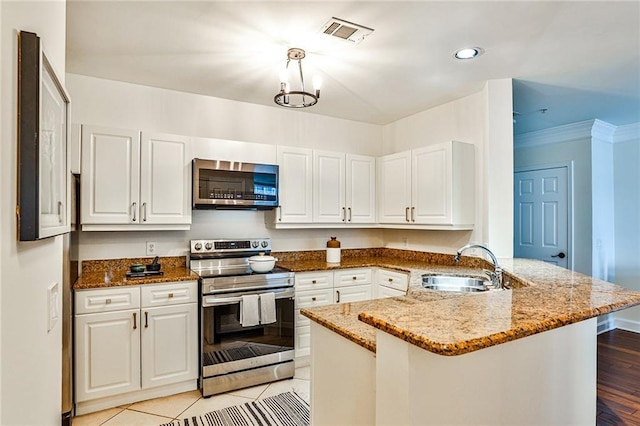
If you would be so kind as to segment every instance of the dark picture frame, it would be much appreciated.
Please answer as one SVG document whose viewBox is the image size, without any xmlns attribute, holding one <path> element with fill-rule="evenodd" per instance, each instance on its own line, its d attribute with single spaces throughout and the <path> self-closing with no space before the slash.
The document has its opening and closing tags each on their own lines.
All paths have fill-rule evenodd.
<svg viewBox="0 0 640 426">
<path fill-rule="evenodd" d="M 17 217 L 18 235 L 19 241 L 33 241 L 70 232 L 70 210 L 69 206 L 70 192 L 69 154 L 70 132 L 70 99 L 43 50 L 40 39 L 35 33 L 20 31 L 18 35 L 18 196 L 16 213 Z"/>
</svg>

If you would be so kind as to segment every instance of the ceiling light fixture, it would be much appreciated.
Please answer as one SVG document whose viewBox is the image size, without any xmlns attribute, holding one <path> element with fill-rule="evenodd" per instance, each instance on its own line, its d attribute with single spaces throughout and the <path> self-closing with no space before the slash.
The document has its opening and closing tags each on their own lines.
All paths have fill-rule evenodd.
<svg viewBox="0 0 640 426">
<path fill-rule="evenodd" d="M 274 102 L 280 106 L 292 108 L 303 108 L 315 105 L 318 101 L 320 94 L 319 80 L 314 80 L 314 85 L 315 93 L 305 91 L 305 87 L 301 61 L 305 58 L 305 50 L 298 48 L 290 48 L 287 52 L 287 59 L 285 69 L 280 81 L 280 91 L 274 97 Z M 300 90 L 292 90 L 289 81 L 289 65 L 292 60 L 298 61 L 299 76 L 300 82 Z"/>
<path fill-rule="evenodd" d="M 466 60 L 475 58 L 483 54 L 484 50 L 479 47 L 468 47 L 466 48 L 462 48 L 456 51 L 453 55 L 456 59 L 462 60 Z"/>
</svg>

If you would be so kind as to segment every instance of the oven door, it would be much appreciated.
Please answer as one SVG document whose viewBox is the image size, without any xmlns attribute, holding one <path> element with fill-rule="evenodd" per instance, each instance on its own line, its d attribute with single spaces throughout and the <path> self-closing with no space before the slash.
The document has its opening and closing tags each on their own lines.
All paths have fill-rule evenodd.
<svg viewBox="0 0 640 426">
<path fill-rule="evenodd" d="M 275 293 L 275 302 L 276 322 L 245 327 L 240 324 L 241 295 L 260 294 L 260 291 L 250 291 L 202 296 L 202 356 L 201 361 L 203 378 L 238 372 L 293 360 L 294 356 L 294 287 L 287 287 L 268 290 Z"/>
</svg>

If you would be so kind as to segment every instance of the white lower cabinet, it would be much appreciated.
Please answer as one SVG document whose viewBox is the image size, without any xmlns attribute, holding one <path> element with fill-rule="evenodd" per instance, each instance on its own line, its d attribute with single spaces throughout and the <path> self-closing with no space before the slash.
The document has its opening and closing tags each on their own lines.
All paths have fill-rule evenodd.
<svg viewBox="0 0 640 426">
<path fill-rule="evenodd" d="M 123 404 L 197 388 L 198 366 L 198 329 L 197 286 L 195 281 L 153 285 L 121 287 L 112 289 L 84 290 L 76 291 L 75 338 L 75 391 L 76 413 L 83 414 Z M 181 386 L 172 389 L 177 383 Z"/>
<path fill-rule="evenodd" d="M 381 298 L 401 296 L 405 296 L 408 288 L 408 274 L 401 272 L 384 269 L 377 269 L 375 275 L 374 298 Z"/>
<path fill-rule="evenodd" d="M 296 322 L 295 333 L 295 358 L 307 357 L 310 353 L 310 320 L 299 313 L 301 308 L 306 308 L 327 305 L 335 303 L 353 302 L 372 299 L 372 270 L 368 268 L 358 268 L 333 271 L 318 271 L 298 273 L 295 274 Z"/>
</svg>

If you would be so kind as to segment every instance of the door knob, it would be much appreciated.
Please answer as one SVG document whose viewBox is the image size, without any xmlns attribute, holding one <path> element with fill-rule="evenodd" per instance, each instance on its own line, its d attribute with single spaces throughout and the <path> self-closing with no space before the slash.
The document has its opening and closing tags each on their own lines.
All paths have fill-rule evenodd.
<svg viewBox="0 0 640 426">
<path fill-rule="evenodd" d="M 560 252 L 560 253 L 556 255 L 552 255 L 551 257 L 557 257 L 561 259 L 563 259 L 567 256 L 566 255 L 564 252 Z"/>
</svg>

